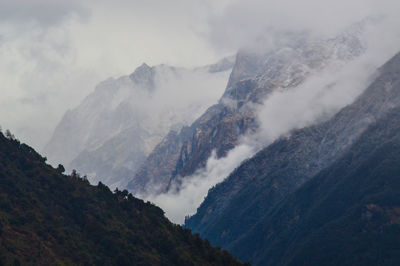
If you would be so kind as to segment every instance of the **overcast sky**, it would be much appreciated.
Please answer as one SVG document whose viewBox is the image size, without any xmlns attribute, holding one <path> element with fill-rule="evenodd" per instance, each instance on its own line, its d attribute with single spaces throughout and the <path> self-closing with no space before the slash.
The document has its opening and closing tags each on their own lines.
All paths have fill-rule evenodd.
<svg viewBox="0 0 400 266">
<path fill-rule="evenodd" d="M 54 127 L 66 110 L 77 105 L 82 98 L 92 91 L 98 82 L 111 76 L 115 77 L 130 73 L 143 62 L 153 65 L 163 63 L 180 66 L 192 67 L 210 63 L 226 55 L 230 55 L 242 47 L 251 46 L 257 41 L 265 44 L 269 37 L 268 32 L 281 29 L 298 30 L 308 29 L 318 33 L 330 35 L 369 15 L 396 14 L 400 9 L 398 1 L 390 0 L 248 0 L 172 0 L 168 1 L 158 0 L 81 1 L 69 0 L 1 0 L 0 6 L 0 124 L 4 128 L 9 128 L 22 140 L 27 142 L 37 148 L 41 148 L 48 139 Z"/>
</svg>

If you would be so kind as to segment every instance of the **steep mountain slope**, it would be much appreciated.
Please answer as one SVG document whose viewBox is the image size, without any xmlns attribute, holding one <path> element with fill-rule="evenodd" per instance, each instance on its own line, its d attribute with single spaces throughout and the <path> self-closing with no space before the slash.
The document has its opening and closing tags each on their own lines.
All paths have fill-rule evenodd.
<svg viewBox="0 0 400 266">
<path fill-rule="evenodd" d="M 252 227 L 282 199 L 324 168 L 328 166 L 345 153 L 366 129 L 375 121 L 381 118 L 395 107 L 400 106 L 400 53 L 378 70 L 377 78 L 355 102 L 342 110 L 327 122 L 292 132 L 290 137 L 280 139 L 264 149 L 238 167 L 226 180 L 209 191 L 208 195 L 194 216 L 186 221 L 186 225 L 207 238 L 213 243 L 229 249 L 233 248 L 234 242 L 242 236 L 247 234 Z"/>
<path fill-rule="evenodd" d="M 335 38 L 324 40 L 316 40 L 305 33 L 293 34 L 287 34 L 281 37 L 282 43 L 277 44 L 277 48 L 264 52 L 255 52 L 243 51 L 239 52 L 225 92 L 219 103 L 211 107 L 188 128 L 184 129 L 180 135 L 172 134 L 165 138 L 162 143 L 155 148 L 138 171 L 128 187 L 132 192 L 148 191 L 154 192 L 154 187 L 160 191 L 168 190 L 172 182 L 179 182 L 180 178 L 191 175 L 197 170 L 204 167 L 213 150 L 216 150 L 217 157 L 223 157 L 230 150 L 236 146 L 241 136 L 257 129 L 256 115 L 253 106 L 262 102 L 271 92 L 288 90 L 301 84 L 309 77 L 330 66 L 344 64 L 362 54 L 365 48 L 361 37 L 363 29 L 359 25 Z M 162 165 L 162 172 L 157 167 L 158 165 Z"/>
<path fill-rule="evenodd" d="M 84 179 L 75 174 L 71 176 L 62 175 L 63 168 L 55 169 L 45 163 L 45 159 L 28 146 L 13 139 L 4 137 L 0 132 L 0 265 L 7 265 L 205 265 L 241 265 L 226 252 L 212 247 L 205 241 L 176 225 L 171 224 L 164 216 L 162 210 L 155 206 L 137 199 L 126 191 L 111 192 L 105 185 L 92 186 Z"/>
<path fill-rule="evenodd" d="M 75 169 L 87 174 L 91 182 L 101 181 L 109 185 L 124 187 L 125 178 L 131 176 L 155 146 L 171 129 L 178 130 L 184 125 L 192 123 L 207 107 L 216 102 L 223 92 L 221 88 L 226 84 L 230 70 L 233 65 L 233 58 L 225 58 L 216 64 L 191 70 L 163 65 L 152 67 L 144 64 L 135 70 L 131 75 L 105 81 L 99 84 L 93 92 L 76 108 L 67 112 L 55 130 L 52 138 L 45 148 L 44 153 L 55 166 L 59 163 L 65 164 L 68 170 Z"/>
<path fill-rule="evenodd" d="M 400 265 L 400 108 L 396 108 L 386 116 L 375 123 L 364 133 L 345 155 L 323 170 L 295 192 L 287 197 L 261 219 L 244 237 L 237 240 L 232 247 L 232 251 L 243 259 L 248 259 L 258 265 Z"/>
</svg>

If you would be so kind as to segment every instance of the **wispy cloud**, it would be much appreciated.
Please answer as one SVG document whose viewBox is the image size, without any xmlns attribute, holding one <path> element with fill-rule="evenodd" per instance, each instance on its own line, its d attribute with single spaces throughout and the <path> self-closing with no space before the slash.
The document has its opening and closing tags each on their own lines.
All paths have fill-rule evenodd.
<svg viewBox="0 0 400 266">
<path fill-rule="evenodd" d="M 193 176 L 182 178 L 183 181 L 179 188 L 175 187 L 171 188 L 169 193 L 142 197 L 161 207 L 165 211 L 168 218 L 175 223 L 182 224 L 184 221 L 185 216 L 194 214 L 196 210 L 200 205 L 210 188 L 222 181 L 226 176 L 226 174 L 231 172 L 242 162 L 243 158 L 247 158 L 254 153 L 253 147 L 245 144 L 239 146 L 230 152 L 227 157 L 218 159 L 217 160 L 215 151 L 208 160 L 206 168 L 198 170 Z"/>
</svg>

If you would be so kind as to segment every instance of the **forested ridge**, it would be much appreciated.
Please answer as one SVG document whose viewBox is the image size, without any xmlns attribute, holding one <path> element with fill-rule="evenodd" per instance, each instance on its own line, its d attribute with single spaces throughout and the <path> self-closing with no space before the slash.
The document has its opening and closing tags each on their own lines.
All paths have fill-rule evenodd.
<svg viewBox="0 0 400 266">
<path fill-rule="evenodd" d="M 93 187 L 85 178 L 76 173 L 69 175 L 61 174 L 64 170 L 61 165 L 56 169 L 46 164 L 46 158 L 42 157 L 26 144 L 22 144 L 7 132 L 6 136 L 0 133 L 0 265 L 242 265 L 227 252 L 211 246 L 207 240 L 200 239 L 198 235 L 192 235 L 190 231 L 168 221 L 160 208 L 135 198 L 125 190 L 112 192 L 108 187 L 100 183 Z"/>
</svg>

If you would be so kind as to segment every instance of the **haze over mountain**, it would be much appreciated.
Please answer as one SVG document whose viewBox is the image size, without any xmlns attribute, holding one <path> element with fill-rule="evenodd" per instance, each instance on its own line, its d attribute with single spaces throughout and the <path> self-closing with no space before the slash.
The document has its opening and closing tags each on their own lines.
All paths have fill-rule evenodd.
<svg viewBox="0 0 400 266">
<path fill-rule="evenodd" d="M 365 39 L 365 33 L 373 21 L 366 20 L 350 27 L 340 35 L 327 39 L 319 39 L 304 32 L 280 34 L 280 40 L 275 49 L 264 52 L 251 52 L 244 50 L 238 53 L 233 71 L 224 94 L 217 105 L 212 106 L 207 112 L 188 128 L 183 128 L 180 134 L 170 133 L 153 151 L 139 170 L 127 188 L 136 193 L 143 193 L 143 188 L 150 193 L 146 198 L 160 204 L 166 211 L 168 216 L 175 221 L 183 222 L 184 216 L 195 211 L 210 187 L 220 182 L 244 160 L 281 135 L 288 133 L 291 129 L 305 126 L 328 118 L 345 105 L 352 101 L 365 87 L 376 63 L 369 58 L 368 44 Z M 362 74 L 356 73 L 361 67 L 365 69 Z"/>
<path fill-rule="evenodd" d="M 177 68 L 163 65 L 153 67 L 143 64 L 130 75 L 104 81 L 74 109 L 67 112 L 57 127 L 51 139 L 44 149 L 44 153 L 55 166 L 59 163 L 64 164 L 69 171 L 75 169 L 84 174 L 88 175 L 90 181 L 94 183 L 101 181 L 113 187 L 124 187 L 136 170 L 160 140 L 171 130 L 177 130 L 191 123 L 210 105 L 216 102 L 222 93 L 221 88 L 225 87 L 228 76 L 233 64 L 233 58 L 225 58 L 216 64 L 194 69 Z"/>
<path fill-rule="evenodd" d="M 260 265 L 271 265 L 294 264 L 304 260 L 315 264 L 356 263 L 361 264 L 368 261 L 367 256 L 378 264 L 387 261 L 388 265 L 396 264 L 391 259 L 393 250 L 378 251 L 372 247 L 364 246 L 365 237 L 370 237 L 369 242 L 377 242 L 380 249 L 387 244 L 392 243 L 390 232 L 398 234 L 397 215 L 397 202 L 394 197 L 398 189 L 398 173 L 395 169 L 400 158 L 398 154 L 398 128 L 400 100 L 400 53 L 378 70 L 375 80 L 356 101 L 342 110 L 330 120 L 319 124 L 292 132 L 289 136 L 281 138 L 258 153 L 239 167 L 224 181 L 211 190 L 195 215 L 186 221 L 186 225 L 210 240 L 214 244 L 223 246 L 240 257 Z M 331 248 L 343 256 L 333 257 L 325 247 L 317 244 L 323 241 Z M 355 209 L 372 210 L 370 219 L 355 213 Z M 334 233 L 337 228 L 345 229 L 341 240 L 334 238 Z M 311 250 L 317 252 L 320 248 L 320 256 L 310 257 Z M 370 220 L 376 214 L 384 220 Z M 375 231 L 379 227 L 384 231 L 377 235 Z M 351 248 L 344 241 L 354 241 Z M 346 227 L 344 223 L 353 224 L 355 227 Z M 317 234 L 317 230 L 325 230 L 323 234 Z M 333 226 L 333 220 L 341 225 Z M 387 254 L 379 257 L 378 252 Z M 353 238 L 349 234 L 357 234 Z M 312 180 L 303 186 L 308 180 Z"/>
<path fill-rule="evenodd" d="M 250 130 L 256 130 L 257 126 L 255 105 L 263 103 L 267 96 L 276 91 L 286 91 L 299 86 L 310 76 L 319 74 L 324 69 L 330 67 L 336 67 L 354 59 L 363 54 L 366 48 L 362 38 L 364 24 L 357 24 L 347 31 L 330 39 L 314 39 L 306 33 L 283 33 L 276 49 L 259 52 L 245 51 L 239 52 L 225 91 L 218 104 L 214 105 L 188 128 L 183 129 L 178 142 L 172 133 L 154 150 L 133 180 L 129 187 L 132 191 L 148 184 L 150 190 L 161 185 L 161 190 L 166 190 L 176 178 L 192 175 L 201 167 L 205 167 L 212 150 L 216 150 L 217 158 L 224 157 L 234 147 L 238 144 L 240 136 L 245 135 Z M 170 154 L 171 150 L 175 150 L 177 154 Z M 169 157 L 164 153 L 160 149 L 169 153 Z M 165 150 L 164 145 L 170 146 Z"/>
</svg>

